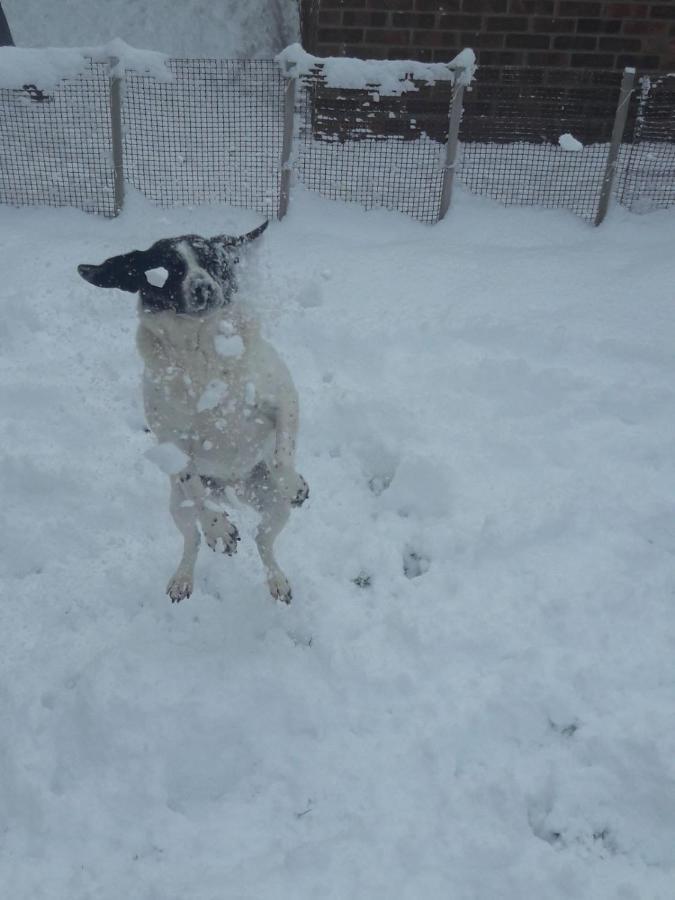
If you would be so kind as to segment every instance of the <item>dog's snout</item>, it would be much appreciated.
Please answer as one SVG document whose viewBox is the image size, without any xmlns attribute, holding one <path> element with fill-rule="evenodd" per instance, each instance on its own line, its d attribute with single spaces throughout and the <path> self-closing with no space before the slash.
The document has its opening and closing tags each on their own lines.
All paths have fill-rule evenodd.
<svg viewBox="0 0 675 900">
<path fill-rule="evenodd" d="M 214 285 L 204 280 L 195 280 L 190 286 L 190 306 L 196 310 L 202 310 L 211 304 L 214 298 L 215 292 Z"/>
</svg>

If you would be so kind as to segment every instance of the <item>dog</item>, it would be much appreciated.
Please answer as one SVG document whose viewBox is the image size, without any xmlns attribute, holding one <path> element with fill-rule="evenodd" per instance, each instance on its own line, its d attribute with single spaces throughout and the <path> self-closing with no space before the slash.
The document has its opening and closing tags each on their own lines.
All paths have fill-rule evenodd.
<svg viewBox="0 0 675 900">
<path fill-rule="evenodd" d="M 182 452 L 180 470 L 171 475 L 170 512 L 185 542 L 181 560 L 166 589 L 173 603 L 191 597 L 201 534 L 210 548 L 231 555 L 236 552 L 239 534 L 224 508 L 223 500 L 233 495 L 261 514 L 256 540 L 272 597 L 284 603 L 291 603 L 292 590 L 274 555 L 274 541 L 287 521 L 292 507 L 303 504 L 310 490 L 294 466 L 299 417 L 297 393 L 288 370 L 271 345 L 261 338 L 257 320 L 232 299 L 237 289 L 235 273 L 236 249 L 261 235 L 268 222 L 239 237 L 223 235 L 208 239 L 192 234 L 157 241 L 148 249 L 111 257 L 98 265 L 80 264 L 77 271 L 89 284 L 139 294 L 137 346 L 144 363 L 143 394 L 147 424 L 161 444 L 170 444 Z"/>
</svg>

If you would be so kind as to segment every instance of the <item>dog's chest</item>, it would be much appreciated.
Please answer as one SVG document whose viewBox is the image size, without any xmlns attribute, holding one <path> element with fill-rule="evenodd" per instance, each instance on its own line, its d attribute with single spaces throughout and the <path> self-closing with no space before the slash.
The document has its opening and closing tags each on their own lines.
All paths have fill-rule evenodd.
<svg viewBox="0 0 675 900">
<path fill-rule="evenodd" d="M 273 426 L 273 408 L 261 382 L 260 375 L 246 353 L 227 359 L 198 347 L 176 349 L 155 344 L 150 352 L 145 352 L 144 395 L 147 423 L 160 440 L 171 440 L 193 455 L 197 449 L 218 452 L 240 453 L 241 448 L 261 443 Z"/>
</svg>

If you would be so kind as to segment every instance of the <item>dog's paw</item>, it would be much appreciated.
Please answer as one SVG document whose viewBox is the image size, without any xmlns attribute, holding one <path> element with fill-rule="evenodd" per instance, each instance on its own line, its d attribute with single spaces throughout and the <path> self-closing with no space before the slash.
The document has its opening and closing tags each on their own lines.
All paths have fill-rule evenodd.
<svg viewBox="0 0 675 900">
<path fill-rule="evenodd" d="M 301 475 L 297 475 L 298 481 L 299 482 L 296 494 L 291 501 L 291 505 L 295 507 L 301 506 L 309 496 L 309 487 L 306 481 Z"/>
<path fill-rule="evenodd" d="M 219 550 L 219 541 L 222 545 L 222 552 L 229 556 L 237 552 L 237 543 L 241 540 L 237 529 L 224 514 L 210 510 L 206 510 L 200 520 L 206 543 L 214 552 Z"/>
<path fill-rule="evenodd" d="M 280 465 L 271 467 L 271 474 L 273 483 L 282 496 L 293 506 L 298 506 L 303 503 L 309 494 L 309 488 L 306 482 L 293 468 Z"/>
<path fill-rule="evenodd" d="M 292 594 L 290 585 L 284 574 L 280 571 L 268 577 L 268 585 L 272 598 L 287 605 L 291 604 Z"/>
<path fill-rule="evenodd" d="M 193 585 L 192 578 L 177 574 L 169 581 L 166 592 L 170 598 L 172 603 L 178 603 L 190 597 L 193 589 Z"/>
</svg>

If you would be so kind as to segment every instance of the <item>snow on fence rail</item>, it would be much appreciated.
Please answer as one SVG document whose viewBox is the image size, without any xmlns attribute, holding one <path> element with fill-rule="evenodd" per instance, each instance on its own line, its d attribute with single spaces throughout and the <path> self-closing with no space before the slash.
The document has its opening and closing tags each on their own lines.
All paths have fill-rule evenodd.
<svg viewBox="0 0 675 900">
<path fill-rule="evenodd" d="M 78 51 L 0 51 L 0 202 L 18 205 L 69 205 L 110 216 L 119 211 L 126 183 L 160 205 L 226 202 L 273 216 L 286 212 L 290 176 L 328 197 L 399 210 L 426 222 L 438 221 L 450 204 L 453 175 L 469 190 L 508 203 L 567 208 L 595 224 L 602 220 L 612 189 L 621 202 L 637 212 L 675 204 L 675 77 L 582 71 L 560 72 L 532 69 L 480 70 L 472 84 L 474 55 L 466 50 L 448 65 L 317 59 L 294 47 L 273 60 L 170 60 L 158 54 L 144 54 L 118 42 L 114 46 Z"/>
</svg>

